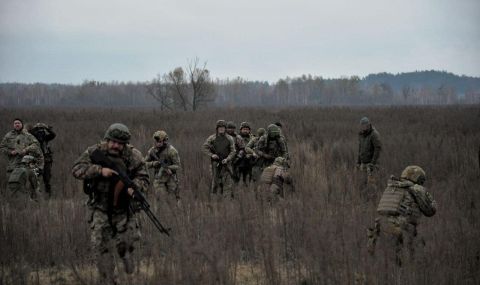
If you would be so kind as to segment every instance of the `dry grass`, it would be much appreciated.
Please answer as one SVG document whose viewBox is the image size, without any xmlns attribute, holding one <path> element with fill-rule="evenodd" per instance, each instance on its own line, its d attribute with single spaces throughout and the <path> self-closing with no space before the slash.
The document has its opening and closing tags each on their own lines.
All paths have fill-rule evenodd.
<svg viewBox="0 0 480 285">
<path fill-rule="evenodd" d="M 175 147 L 180 151 L 184 171 L 180 174 L 182 205 L 178 207 L 173 200 L 156 201 L 154 192 L 149 195 L 160 219 L 174 230 L 171 240 L 156 232 L 145 218 L 141 218 L 143 240 L 136 254 L 141 272 L 134 277 L 137 282 L 149 284 L 351 284 L 365 281 L 369 284 L 478 284 L 480 280 L 480 229 L 478 220 L 480 203 L 478 157 L 480 138 L 480 109 L 476 107 L 372 108 L 368 109 L 342 108 L 273 110 L 251 109 L 217 110 L 194 113 L 160 113 L 154 110 L 80 110 L 36 109 L 0 110 L 0 131 L 6 134 L 13 118 L 20 117 L 30 122 L 43 121 L 53 125 L 59 137 L 54 141 L 55 157 L 53 185 L 54 198 L 38 205 L 28 205 L 23 209 L 9 205 L 2 199 L 0 212 L 0 284 L 83 284 L 90 284 L 94 278 L 89 247 L 89 233 L 86 223 L 85 199 L 79 183 L 70 174 L 71 163 L 86 147 L 97 142 L 111 122 L 123 122 L 129 126 L 133 135 L 132 143 L 144 153 L 150 145 L 153 131 L 161 128 L 167 130 Z M 399 174 L 407 164 L 420 164 L 428 173 L 428 185 L 439 205 L 439 211 L 432 219 L 423 219 L 418 232 L 427 242 L 414 264 L 398 269 L 381 255 L 374 260 L 367 258 L 365 228 L 370 225 L 375 215 L 374 203 L 365 203 L 359 196 L 359 182 L 354 170 L 356 150 L 357 121 L 364 115 L 369 116 L 381 134 L 384 145 L 377 188 L 380 194 L 389 174 Z M 292 158 L 291 171 L 295 179 L 297 192 L 273 207 L 258 199 L 250 189 L 239 189 L 235 201 L 218 201 L 208 196 L 209 175 L 208 162 L 199 149 L 205 138 L 214 131 L 215 121 L 220 118 L 240 122 L 247 119 L 255 127 L 265 127 L 268 123 L 279 120 L 284 124 Z M 0 175 L 1 191 L 5 189 L 5 175 Z M 1 159 L 0 170 L 5 168 L 5 160 Z"/>
</svg>

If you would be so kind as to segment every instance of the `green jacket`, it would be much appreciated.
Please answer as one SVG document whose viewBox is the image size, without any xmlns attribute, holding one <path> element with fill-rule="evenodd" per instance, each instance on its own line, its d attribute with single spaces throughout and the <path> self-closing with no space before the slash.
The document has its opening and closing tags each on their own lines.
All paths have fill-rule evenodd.
<svg viewBox="0 0 480 285">
<path fill-rule="evenodd" d="M 6 134 L 0 144 L 0 152 L 6 156 L 8 160 L 7 172 L 10 172 L 17 167 L 21 166 L 21 160 L 24 155 L 31 155 L 35 158 L 37 166 L 41 169 L 43 169 L 44 163 L 44 157 L 42 153 L 40 145 L 33 135 L 24 130 L 19 132 L 12 130 Z M 11 155 L 11 153 L 14 149 L 18 152 L 24 152 L 24 154 Z"/>
<path fill-rule="evenodd" d="M 377 164 L 380 154 L 382 146 L 381 144 L 380 137 L 379 133 L 373 127 L 368 130 L 360 132 L 359 135 L 359 147 L 357 163 L 360 164 L 369 164 L 367 163 Z"/>
<path fill-rule="evenodd" d="M 170 169 L 174 175 L 180 170 L 180 158 L 177 150 L 172 146 L 169 143 L 165 148 L 160 150 L 155 147 L 150 148 L 145 158 L 145 161 L 147 168 L 154 168 L 155 179 L 160 179 L 160 181 L 167 181 L 169 178 L 168 174 L 163 170 Z M 166 165 L 164 166 L 158 165 L 157 161 Z"/>
</svg>

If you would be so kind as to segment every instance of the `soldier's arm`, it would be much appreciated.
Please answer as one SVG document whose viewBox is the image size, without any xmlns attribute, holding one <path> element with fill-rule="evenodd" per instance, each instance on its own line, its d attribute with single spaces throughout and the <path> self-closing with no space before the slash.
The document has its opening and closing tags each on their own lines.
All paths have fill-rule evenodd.
<svg viewBox="0 0 480 285">
<path fill-rule="evenodd" d="M 289 157 L 289 155 L 287 149 L 285 140 L 281 137 L 279 141 L 280 143 L 280 151 L 281 155 L 280 156 L 286 159 L 290 158 Z"/>
<path fill-rule="evenodd" d="M 202 148 L 201 149 L 204 154 L 210 157 L 216 153 L 212 152 L 212 143 L 214 139 L 214 136 L 209 136 L 211 137 L 208 137 L 202 146 Z"/>
<path fill-rule="evenodd" d="M 0 152 L 5 155 L 10 155 L 11 151 L 12 151 L 8 145 L 7 142 L 8 135 L 9 134 L 5 135 L 0 144 Z"/>
<path fill-rule="evenodd" d="M 132 164 L 132 168 L 130 172 L 131 174 L 132 180 L 137 187 L 138 190 L 146 193 L 149 185 L 149 177 L 147 169 L 141 153 L 138 149 L 132 149 L 133 153 Z"/>
<path fill-rule="evenodd" d="M 38 181 L 36 176 L 34 172 L 30 170 L 26 172 L 28 173 L 28 180 L 33 190 L 34 192 L 35 190 L 38 186 Z"/>
<path fill-rule="evenodd" d="M 145 162 L 146 167 L 149 168 L 154 168 L 154 165 L 156 161 L 152 156 L 151 153 L 153 150 L 154 149 L 150 149 L 147 153 L 147 155 L 146 155 L 144 160 Z"/>
<path fill-rule="evenodd" d="M 245 147 L 245 150 L 247 154 L 253 154 L 254 152 L 254 147 L 256 139 L 254 138 L 252 138 L 247 144 Z"/>
<path fill-rule="evenodd" d="M 233 138 L 230 136 L 228 136 L 230 143 L 230 150 L 229 154 L 226 159 L 229 162 L 233 160 L 236 154 L 236 152 L 234 138 Z"/>
<path fill-rule="evenodd" d="M 170 153 L 169 155 L 172 162 L 172 164 L 167 167 L 169 169 L 173 171 L 179 171 L 181 167 L 180 164 L 180 158 L 178 152 L 175 148 L 171 147 Z"/>
<path fill-rule="evenodd" d="M 374 164 L 376 164 L 378 159 L 380 155 L 381 149 L 382 147 L 379 135 L 377 132 L 373 132 L 372 137 L 372 144 L 373 142 L 374 151 L 371 163 Z"/>
<path fill-rule="evenodd" d="M 101 175 L 102 166 L 95 164 L 93 164 L 90 158 L 90 155 L 93 150 L 91 147 L 84 152 L 81 155 L 75 162 L 72 168 L 72 174 L 75 178 L 83 180 L 86 179 L 90 179 L 95 178 Z"/>
<path fill-rule="evenodd" d="M 434 215 L 435 215 L 437 206 L 435 201 L 430 193 L 428 193 L 424 187 L 419 185 L 415 185 L 411 187 L 409 187 L 409 193 L 413 196 L 415 201 L 418 205 L 420 209 L 420 210 L 425 216 L 430 217 Z"/>
<path fill-rule="evenodd" d="M 47 133 L 45 139 L 46 141 L 50 141 L 54 139 L 56 137 L 56 133 L 54 132 L 52 127 L 50 125 L 47 130 Z"/>
</svg>

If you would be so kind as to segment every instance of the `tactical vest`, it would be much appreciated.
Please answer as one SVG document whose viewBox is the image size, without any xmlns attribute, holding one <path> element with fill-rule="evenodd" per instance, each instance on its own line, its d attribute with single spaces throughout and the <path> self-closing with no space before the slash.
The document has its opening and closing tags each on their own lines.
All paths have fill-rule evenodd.
<svg viewBox="0 0 480 285">
<path fill-rule="evenodd" d="M 261 175 L 260 180 L 261 183 L 266 184 L 272 184 L 274 179 L 274 175 L 277 167 L 272 165 L 264 169 L 264 170 Z"/>
<path fill-rule="evenodd" d="M 231 143 L 229 139 L 228 139 L 226 135 L 217 135 L 212 144 L 215 154 L 216 154 L 222 159 L 223 159 L 227 158 L 230 153 L 230 149 Z"/>
<path fill-rule="evenodd" d="M 384 216 L 390 215 L 394 216 L 401 215 L 403 212 L 401 206 L 407 190 L 404 188 L 392 186 L 389 185 L 384 191 L 378 206 L 377 211 L 380 215 L 386 215 Z"/>
</svg>

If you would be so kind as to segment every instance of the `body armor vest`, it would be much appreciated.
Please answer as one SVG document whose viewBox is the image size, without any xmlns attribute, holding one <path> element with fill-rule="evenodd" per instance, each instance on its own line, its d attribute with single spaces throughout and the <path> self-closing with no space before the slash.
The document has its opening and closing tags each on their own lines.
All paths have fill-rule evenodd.
<svg viewBox="0 0 480 285">
<path fill-rule="evenodd" d="M 395 216 L 400 215 L 401 210 L 400 207 L 406 193 L 406 189 L 392 186 L 388 186 L 383 193 L 378 206 L 377 211 L 380 215 L 393 215 Z"/>
<path fill-rule="evenodd" d="M 217 135 L 213 142 L 213 147 L 215 154 L 216 154 L 222 159 L 223 159 L 227 158 L 230 153 L 230 144 L 231 144 L 226 135 Z"/>
</svg>

